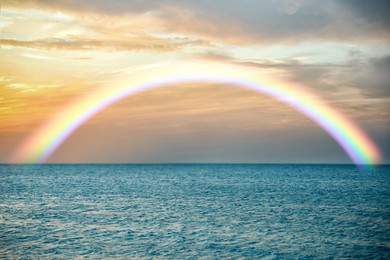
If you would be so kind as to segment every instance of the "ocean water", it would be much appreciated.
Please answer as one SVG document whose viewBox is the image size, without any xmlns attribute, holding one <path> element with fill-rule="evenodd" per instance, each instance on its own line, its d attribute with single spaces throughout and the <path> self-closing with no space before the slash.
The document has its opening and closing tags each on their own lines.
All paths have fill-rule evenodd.
<svg viewBox="0 0 390 260">
<path fill-rule="evenodd" d="M 170 165 L 0 165 L 0 259 L 102 259 L 151 259 L 290 259 L 337 258 L 390 259 L 390 166 L 383 166 L 363 171 L 348 165 Z"/>
</svg>

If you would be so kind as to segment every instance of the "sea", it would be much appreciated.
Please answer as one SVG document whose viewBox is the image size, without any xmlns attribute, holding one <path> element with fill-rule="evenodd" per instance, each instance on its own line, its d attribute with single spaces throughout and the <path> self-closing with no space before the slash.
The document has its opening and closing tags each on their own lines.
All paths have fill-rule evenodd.
<svg viewBox="0 0 390 260">
<path fill-rule="evenodd" d="M 0 259 L 390 259 L 390 166 L 379 166 L 369 169 L 360 169 L 352 165 L 242 164 L 148 164 L 142 165 L 128 164 L 45 164 L 41 165 L 0 165 Z"/>
</svg>

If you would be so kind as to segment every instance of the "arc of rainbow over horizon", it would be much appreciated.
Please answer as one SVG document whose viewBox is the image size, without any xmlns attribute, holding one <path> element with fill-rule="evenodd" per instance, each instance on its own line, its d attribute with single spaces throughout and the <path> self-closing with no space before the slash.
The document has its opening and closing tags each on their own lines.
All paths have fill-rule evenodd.
<svg viewBox="0 0 390 260">
<path fill-rule="evenodd" d="M 16 150 L 11 159 L 11 163 L 44 163 L 57 148 L 80 126 L 94 115 L 105 108 L 122 99 L 153 88 L 195 82 L 225 84 L 252 90 L 271 97 L 288 105 L 308 117 L 328 133 L 344 150 L 356 165 L 370 165 L 380 163 L 381 157 L 379 150 L 366 134 L 356 125 L 321 99 L 295 83 L 272 79 L 260 74 L 259 70 L 245 66 L 202 61 L 193 61 L 191 62 L 180 62 L 166 63 L 136 70 L 123 79 L 107 87 L 102 88 L 72 103 L 34 133 Z"/>
</svg>

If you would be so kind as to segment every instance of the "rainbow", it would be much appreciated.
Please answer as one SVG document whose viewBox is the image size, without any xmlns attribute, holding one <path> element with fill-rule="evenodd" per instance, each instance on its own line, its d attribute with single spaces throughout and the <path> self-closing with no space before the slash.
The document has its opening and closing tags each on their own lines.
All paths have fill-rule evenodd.
<svg viewBox="0 0 390 260">
<path fill-rule="evenodd" d="M 166 63 L 130 70 L 125 78 L 107 87 L 101 88 L 69 105 L 50 121 L 35 132 L 19 147 L 10 159 L 11 163 L 44 163 L 57 148 L 79 127 L 98 112 L 118 101 L 141 92 L 159 87 L 175 85 L 185 83 L 214 83 L 236 86 L 254 91 L 271 97 L 295 109 L 313 121 L 330 135 L 344 150 L 356 165 L 372 165 L 380 162 L 381 156 L 377 148 L 367 135 L 356 125 L 333 108 L 329 104 L 302 87 L 294 83 L 280 80 L 272 80 L 257 69 L 246 66 L 207 61 L 195 61 L 189 62 L 176 62 Z"/>
</svg>

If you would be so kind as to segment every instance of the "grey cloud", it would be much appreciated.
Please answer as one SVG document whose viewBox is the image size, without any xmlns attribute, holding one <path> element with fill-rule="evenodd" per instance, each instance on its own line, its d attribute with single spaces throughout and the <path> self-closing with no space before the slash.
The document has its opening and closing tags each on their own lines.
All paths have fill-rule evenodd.
<svg viewBox="0 0 390 260">
<path fill-rule="evenodd" d="M 340 91 L 340 86 L 348 85 L 348 78 L 342 77 L 349 73 L 350 68 L 350 64 L 329 64 L 325 63 L 321 64 L 306 64 L 292 58 L 284 58 L 277 62 L 271 61 L 266 59 L 243 62 L 237 62 L 241 64 L 263 68 L 269 68 L 278 69 L 281 71 L 281 75 L 285 74 L 289 78 L 315 89 L 320 92 L 328 93 Z"/>
<path fill-rule="evenodd" d="M 369 60 L 367 66 L 365 66 L 359 74 L 358 78 L 357 78 L 355 83 L 357 87 L 361 88 L 363 94 L 369 97 L 383 98 L 384 97 L 390 97 L 390 73 L 389 75 L 390 67 L 390 56 L 387 56 L 379 58 L 373 58 Z"/>
<path fill-rule="evenodd" d="M 268 43 L 272 42 L 293 43 L 305 40 L 321 40 L 325 39 L 336 40 L 345 40 L 368 41 L 372 38 L 384 37 L 389 38 L 386 28 L 376 25 L 376 20 L 374 14 L 372 19 L 360 19 L 360 14 L 347 8 L 339 1 L 311 1 L 305 0 L 289 2 L 279 0 L 257 1 L 253 0 L 241 1 L 228 0 L 224 1 L 211 1 L 202 0 L 198 1 L 182 1 L 175 3 L 183 10 L 193 10 L 192 17 L 185 16 L 167 11 L 160 14 L 175 18 L 175 23 L 179 28 L 187 23 L 186 29 L 206 35 L 215 35 L 223 39 L 229 39 L 237 36 L 253 43 Z M 196 26 L 198 20 L 207 22 L 208 26 Z M 286 3 L 297 3 L 293 10 Z"/>
<path fill-rule="evenodd" d="M 197 15 L 201 18 L 209 21 L 220 26 L 218 31 L 222 34 L 230 33 L 234 33 L 251 38 L 255 42 L 282 42 L 286 43 L 293 42 L 298 42 L 304 40 L 319 40 L 323 39 L 342 40 L 370 40 L 370 37 L 378 37 L 389 36 L 386 29 L 380 26 L 376 26 L 380 15 L 376 16 L 375 10 L 371 11 L 370 19 L 360 19 L 361 14 L 344 7 L 342 3 L 338 1 L 295 1 L 299 3 L 293 12 L 286 7 L 283 1 L 236 1 L 231 0 L 222 2 L 218 1 L 198 1 L 193 8 L 198 11 Z"/>
<path fill-rule="evenodd" d="M 227 62 L 236 63 L 261 69 L 274 69 L 278 70 L 278 75 L 292 79 L 294 81 L 302 84 L 326 100 L 331 101 L 334 106 L 347 115 L 351 115 L 357 120 L 379 123 L 388 123 L 390 114 L 384 111 L 389 110 L 389 92 L 390 88 L 389 84 L 390 80 L 388 74 L 390 70 L 390 56 L 381 58 L 366 58 L 362 52 L 354 51 L 349 54 L 349 58 L 343 63 L 321 63 L 313 64 L 303 63 L 298 60 L 291 58 L 281 58 L 276 62 L 272 60 L 262 59 L 247 61 L 243 62 L 227 55 L 216 55 L 212 53 L 206 53 L 206 58 L 223 59 Z"/>
<path fill-rule="evenodd" d="M 371 59 L 371 61 L 372 65 L 376 68 L 387 72 L 390 71 L 390 56 L 386 56 L 386 57 L 379 58 L 375 58 Z"/>
<path fill-rule="evenodd" d="M 241 62 L 225 56 L 226 62 L 232 62 L 263 69 L 273 68 L 279 71 L 278 75 L 286 76 L 294 81 L 302 84 L 326 100 L 331 101 L 334 106 L 347 115 L 352 115 L 355 119 L 378 124 L 388 124 L 390 117 L 388 112 L 389 108 L 390 86 L 390 77 L 388 72 L 390 71 L 390 56 L 369 59 L 359 52 L 352 52 L 350 58 L 345 63 L 339 64 L 306 64 L 290 58 L 279 59 L 279 63 L 265 59 Z"/>
<path fill-rule="evenodd" d="M 222 56 L 228 61 L 261 68 L 275 68 L 285 72 L 285 74 L 296 81 L 311 87 L 323 93 L 327 93 L 331 94 L 342 93 L 348 88 L 353 88 L 359 90 L 364 97 L 373 98 L 381 98 L 385 99 L 390 97 L 390 55 L 377 58 L 367 58 L 361 52 L 357 51 L 349 53 L 349 58 L 345 63 L 339 64 L 335 63 L 311 64 L 306 64 L 292 58 L 285 58 L 276 63 L 265 59 L 261 60 L 255 60 L 243 62 L 238 61 L 231 57 L 227 56 Z M 213 56 L 208 55 L 207 57 L 213 58 Z"/>
<path fill-rule="evenodd" d="M 364 19 L 368 22 L 385 27 L 388 30 L 390 26 L 390 1 L 386 0 L 376 0 L 372 1 L 362 0 L 341 0 L 340 2 L 349 8 L 359 16 Z"/>
<path fill-rule="evenodd" d="M 114 1 L 97 0 L 93 1 L 67 1 L 63 0 L 53 1 L 34 0 L 16 1 L 5 0 L 2 5 L 23 8 L 27 6 L 33 6 L 48 10 L 58 10 L 83 13 L 84 12 L 100 13 L 104 15 L 121 15 L 135 13 L 155 16 L 164 21 L 162 25 L 167 32 L 191 33 L 207 37 L 231 42 L 240 40 L 246 43 L 268 43 L 272 42 L 291 43 L 307 40 L 345 40 L 368 41 L 374 38 L 389 38 L 388 27 L 390 18 L 388 18 L 388 1 L 342 0 L 317 1 L 303 0 L 290 1 L 278 0 L 259 1 L 255 0 L 238 1 L 234 0 L 217 1 L 199 0 L 184 1 L 174 0 L 146 1 L 138 0 L 126 1 L 122 0 Z"/>
</svg>

